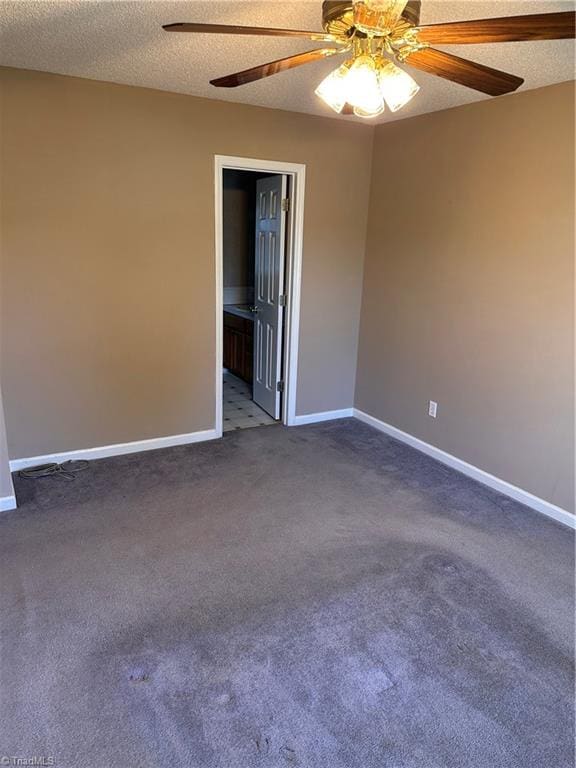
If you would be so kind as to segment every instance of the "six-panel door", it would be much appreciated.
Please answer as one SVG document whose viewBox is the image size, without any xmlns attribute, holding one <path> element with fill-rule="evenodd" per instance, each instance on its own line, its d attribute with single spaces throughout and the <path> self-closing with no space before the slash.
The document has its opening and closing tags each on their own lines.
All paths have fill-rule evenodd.
<svg viewBox="0 0 576 768">
<path fill-rule="evenodd" d="M 281 397 L 278 385 L 282 377 L 282 356 L 283 310 L 280 300 L 284 290 L 285 224 L 286 215 L 282 203 L 287 194 L 287 176 L 279 175 L 259 180 L 257 184 L 256 205 L 255 280 L 255 299 L 253 400 L 274 418 L 279 419 L 281 415 Z"/>
</svg>

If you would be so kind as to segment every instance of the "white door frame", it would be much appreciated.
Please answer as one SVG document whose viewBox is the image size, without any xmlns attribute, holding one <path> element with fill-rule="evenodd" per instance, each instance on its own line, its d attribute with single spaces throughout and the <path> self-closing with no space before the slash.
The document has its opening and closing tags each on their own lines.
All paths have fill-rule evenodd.
<svg viewBox="0 0 576 768">
<path fill-rule="evenodd" d="M 227 169 L 285 174 L 290 177 L 290 206 L 287 223 L 286 268 L 286 292 L 287 300 L 285 313 L 283 351 L 285 384 L 282 406 L 282 423 L 288 426 L 296 424 L 296 401 L 298 370 L 298 349 L 304 221 L 305 165 L 278 161 L 219 155 L 215 155 L 215 248 L 216 322 L 215 387 L 216 396 L 215 411 L 215 429 L 217 437 L 221 437 L 223 428 L 222 417 L 223 321 L 223 171 Z"/>
</svg>

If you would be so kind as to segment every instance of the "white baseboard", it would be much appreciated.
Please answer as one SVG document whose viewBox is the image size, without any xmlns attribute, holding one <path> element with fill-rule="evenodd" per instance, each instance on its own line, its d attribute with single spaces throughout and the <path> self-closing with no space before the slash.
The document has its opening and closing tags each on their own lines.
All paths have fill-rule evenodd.
<svg viewBox="0 0 576 768">
<path fill-rule="evenodd" d="M 507 496 L 574 529 L 576 525 L 576 516 L 567 511 L 450 454 L 356 408 L 345 409 L 298 415 L 292 421 L 290 426 L 297 426 L 344 418 L 355 417 L 361 421 L 449 466 Z M 221 436 L 219 430 L 211 429 L 196 432 L 110 445 L 10 460 L 10 471 L 16 471 L 44 463 L 84 459 L 97 459 L 212 440 Z M 17 505 L 15 495 L 0 497 L 0 512 L 15 509 Z"/>
<path fill-rule="evenodd" d="M 352 408 L 345 409 L 297 415 L 293 418 L 289 424 L 289 426 L 296 426 L 309 424 L 344 418 L 348 418 L 354 416 L 354 409 Z"/>
<path fill-rule="evenodd" d="M 576 516 L 565 510 L 495 476 L 405 432 L 360 410 L 354 408 L 354 416 L 361 421 L 414 448 L 505 495 L 572 528 L 576 528 Z"/>
<path fill-rule="evenodd" d="M 14 494 L 8 496 L 0 497 L 0 512 L 12 510 L 17 508 L 16 498 Z"/>
<path fill-rule="evenodd" d="M 215 439 L 221 436 L 219 431 L 215 429 L 210 429 L 196 432 L 110 445 L 37 456 L 33 457 L 14 459 L 10 460 L 10 470 L 15 471 L 42 464 L 54 462 L 60 463 L 64 461 L 85 459 L 90 460 L 103 458 L 170 447 L 190 444 Z"/>
</svg>

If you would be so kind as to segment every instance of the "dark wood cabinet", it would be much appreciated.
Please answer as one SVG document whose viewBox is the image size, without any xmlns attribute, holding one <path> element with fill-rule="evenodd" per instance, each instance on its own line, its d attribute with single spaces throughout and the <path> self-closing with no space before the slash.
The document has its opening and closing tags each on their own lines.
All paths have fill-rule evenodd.
<svg viewBox="0 0 576 768">
<path fill-rule="evenodd" d="M 223 337 L 223 364 L 230 372 L 249 383 L 252 383 L 253 353 L 253 321 L 238 316 L 228 312 L 224 312 Z"/>
</svg>

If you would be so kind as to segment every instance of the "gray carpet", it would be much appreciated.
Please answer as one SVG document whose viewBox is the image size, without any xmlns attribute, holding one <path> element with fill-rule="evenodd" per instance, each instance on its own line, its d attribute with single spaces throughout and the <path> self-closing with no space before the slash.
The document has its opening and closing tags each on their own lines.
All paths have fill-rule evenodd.
<svg viewBox="0 0 576 768">
<path fill-rule="evenodd" d="M 291 768 L 566 768 L 573 765 L 573 536 L 569 530 L 353 420 L 289 429 L 279 426 L 233 432 L 220 441 L 94 462 L 75 482 L 15 480 L 21 509 L 0 517 L 2 608 L 0 755 L 53 757 L 57 768 Z"/>
</svg>

